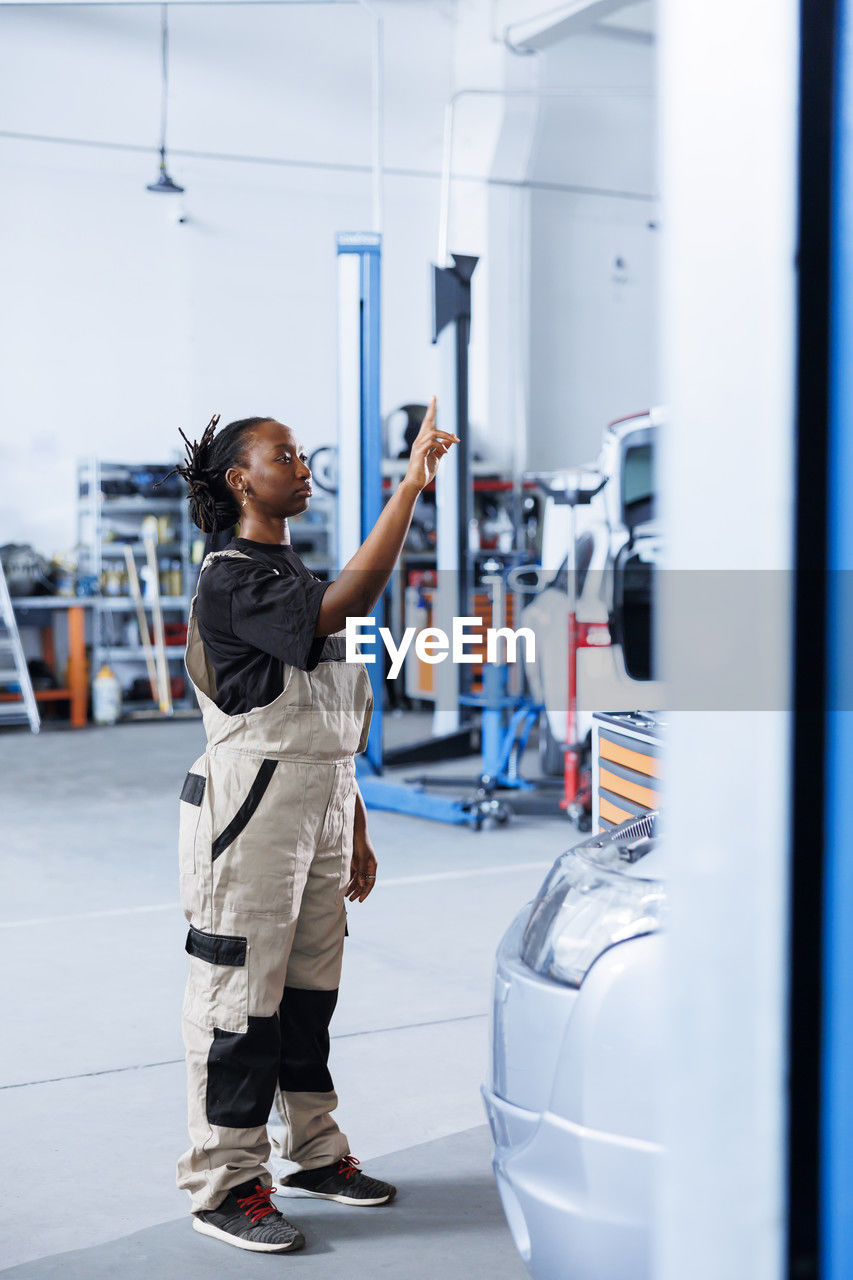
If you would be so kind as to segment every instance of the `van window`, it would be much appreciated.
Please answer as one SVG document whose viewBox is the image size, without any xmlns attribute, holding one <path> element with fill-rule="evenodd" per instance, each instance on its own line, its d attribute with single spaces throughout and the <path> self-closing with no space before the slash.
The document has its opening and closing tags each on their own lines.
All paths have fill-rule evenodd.
<svg viewBox="0 0 853 1280">
<path fill-rule="evenodd" d="M 629 529 L 652 517 L 655 490 L 654 475 L 654 457 L 652 443 L 627 447 L 625 452 L 622 473 L 622 490 L 623 520 Z"/>
</svg>

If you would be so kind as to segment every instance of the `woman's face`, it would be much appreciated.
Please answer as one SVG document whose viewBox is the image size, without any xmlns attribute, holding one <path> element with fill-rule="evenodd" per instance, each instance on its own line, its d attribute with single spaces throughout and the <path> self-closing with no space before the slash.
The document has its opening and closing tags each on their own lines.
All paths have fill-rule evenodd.
<svg viewBox="0 0 853 1280">
<path fill-rule="evenodd" d="M 307 455 L 301 443 L 290 429 L 277 421 L 267 421 L 252 431 L 243 466 L 228 469 L 226 480 L 237 492 L 238 504 L 241 500 L 241 490 L 246 489 L 251 509 L 259 515 L 281 518 L 299 514 L 306 510 L 312 493 L 311 472 L 307 464 Z"/>
</svg>

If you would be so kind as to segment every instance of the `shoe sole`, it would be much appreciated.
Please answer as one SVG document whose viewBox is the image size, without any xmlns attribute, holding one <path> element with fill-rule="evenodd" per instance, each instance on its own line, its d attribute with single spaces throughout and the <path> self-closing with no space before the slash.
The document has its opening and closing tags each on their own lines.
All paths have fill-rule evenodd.
<svg viewBox="0 0 853 1280">
<path fill-rule="evenodd" d="M 292 1198 L 319 1198 L 357 1207 L 366 1207 L 377 1206 L 392 1202 L 396 1194 L 396 1190 L 389 1195 L 377 1198 L 351 1198 L 341 1195 L 322 1193 L 301 1188 L 284 1186 L 277 1189 L 276 1195 Z"/>
<path fill-rule="evenodd" d="M 224 1231 L 216 1226 L 198 1218 L 193 1218 L 193 1230 L 221 1240 L 236 1247 L 249 1251 L 268 1253 L 280 1253 L 290 1251 L 294 1252 L 304 1247 L 305 1243 L 304 1237 L 298 1236 L 292 1241 L 286 1244 L 274 1244 L 248 1240 Z"/>
</svg>

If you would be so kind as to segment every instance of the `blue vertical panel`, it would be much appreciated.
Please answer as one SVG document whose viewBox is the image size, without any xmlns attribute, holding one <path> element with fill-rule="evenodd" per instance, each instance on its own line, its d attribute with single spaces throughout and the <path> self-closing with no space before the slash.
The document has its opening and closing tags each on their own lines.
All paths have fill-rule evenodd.
<svg viewBox="0 0 853 1280">
<path fill-rule="evenodd" d="M 348 233 L 338 237 L 337 252 L 359 255 L 360 263 L 360 316 L 361 448 L 360 535 L 362 543 L 374 526 L 383 508 L 381 464 L 383 456 L 382 422 L 380 392 L 381 282 L 381 236 L 376 233 Z M 382 723 L 384 676 L 384 650 L 377 637 L 375 649 L 376 662 L 367 666 L 374 694 L 374 709 L 365 756 L 373 771 L 380 772 L 382 767 Z M 381 599 L 372 613 L 381 625 L 383 604 Z"/>
<path fill-rule="evenodd" d="M 823 1280 L 849 1280 L 853 1275 L 853 803 L 853 600 L 849 584 L 853 576 L 853 31 L 851 27 L 851 0 L 839 0 L 838 50 L 834 156 L 832 252 L 832 305 L 829 472 L 829 535 L 826 835 L 824 901 L 824 1006 L 822 1082 L 821 1241 Z"/>
<path fill-rule="evenodd" d="M 375 234 L 362 248 L 362 477 L 362 540 L 372 530 L 383 508 L 381 463 L 383 455 L 382 422 L 380 395 L 381 237 Z M 384 679 L 384 648 L 377 642 L 375 663 L 368 667 L 374 694 L 374 710 L 365 754 L 370 765 L 378 772 L 382 769 L 382 722 Z M 382 622 L 383 595 L 373 612 L 379 626 Z"/>
</svg>

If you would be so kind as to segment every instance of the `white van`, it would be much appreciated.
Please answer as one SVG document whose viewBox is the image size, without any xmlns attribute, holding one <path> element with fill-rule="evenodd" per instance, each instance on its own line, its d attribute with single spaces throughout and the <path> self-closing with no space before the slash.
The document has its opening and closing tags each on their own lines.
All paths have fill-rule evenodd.
<svg viewBox="0 0 853 1280">
<path fill-rule="evenodd" d="M 655 446 L 661 411 L 653 410 L 616 421 L 606 428 L 598 460 L 582 470 L 582 487 L 591 497 L 574 508 L 576 599 L 575 653 L 576 689 L 573 742 L 588 743 L 593 711 L 653 710 L 664 705 L 662 685 L 653 678 L 652 623 L 653 574 L 661 556 L 661 536 L 656 520 Z M 532 627 L 537 637 L 535 662 L 525 664 L 532 695 L 547 707 L 539 728 L 541 762 L 544 773 L 561 774 L 569 724 L 569 611 L 567 560 L 571 525 L 571 509 L 560 500 L 560 476 L 536 477 L 550 495 L 545 503 L 539 583 L 543 586 L 521 614 L 521 625 Z"/>
</svg>

